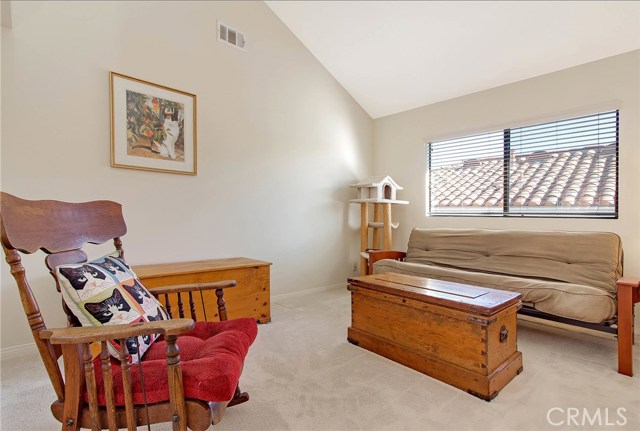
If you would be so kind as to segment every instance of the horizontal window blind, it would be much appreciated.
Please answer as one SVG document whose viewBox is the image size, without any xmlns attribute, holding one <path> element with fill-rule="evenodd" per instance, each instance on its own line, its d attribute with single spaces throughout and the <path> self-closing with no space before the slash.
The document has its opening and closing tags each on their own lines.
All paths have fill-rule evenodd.
<svg viewBox="0 0 640 431">
<path fill-rule="evenodd" d="M 428 214 L 433 215 L 461 215 L 616 218 L 618 211 L 618 148 L 619 114 L 617 110 L 535 125 L 508 129 L 453 139 L 427 143 L 427 190 Z"/>
</svg>

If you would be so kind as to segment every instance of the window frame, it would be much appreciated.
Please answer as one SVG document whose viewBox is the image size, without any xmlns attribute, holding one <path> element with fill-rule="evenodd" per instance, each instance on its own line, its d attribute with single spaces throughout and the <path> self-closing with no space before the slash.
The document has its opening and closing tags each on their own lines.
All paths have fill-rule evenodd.
<svg viewBox="0 0 640 431">
<path fill-rule="evenodd" d="M 542 218 L 565 219 L 601 219 L 610 220 L 619 218 L 619 192 L 620 162 L 619 156 L 620 148 L 620 112 L 619 107 L 590 114 L 585 114 L 574 117 L 570 117 L 522 126 L 515 126 L 502 129 L 503 137 L 503 146 L 502 159 L 503 163 L 502 178 L 502 187 L 503 197 L 502 211 L 466 213 L 462 211 L 458 214 L 454 212 L 450 213 L 432 213 L 432 187 L 431 174 L 432 144 L 446 140 L 461 139 L 477 135 L 467 135 L 436 141 L 430 141 L 426 143 L 426 170 L 425 178 L 427 185 L 425 196 L 427 201 L 427 217 L 485 217 L 494 218 L 498 217 L 519 218 Z M 552 213 L 516 213 L 510 211 L 510 198 L 504 198 L 510 196 L 511 182 L 511 130 L 520 128 L 538 126 L 558 122 L 583 118 L 609 113 L 615 113 L 615 189 L 613 213 L 604 213 L 598 214 L 591 212 L 580 213 L 576 211 Z M 497 133 L 501 130 L 495 130 L 477 134 L 478 135 Z M 553 208 L 562 208 L 562 206 L 554 206 Z M 499 208 L 498 205 L 490 208 Z"/>
</svg>

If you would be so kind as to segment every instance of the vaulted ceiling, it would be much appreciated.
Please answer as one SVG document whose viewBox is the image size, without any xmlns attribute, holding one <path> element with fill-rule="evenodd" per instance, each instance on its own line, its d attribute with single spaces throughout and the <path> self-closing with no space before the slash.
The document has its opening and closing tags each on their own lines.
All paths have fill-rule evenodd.
<svg viewBox="0 0 640 431">
<path fill-rule="evenodd" d="M 582 64 L 640 48 L 640 1 L 634 1 L 405 1 L 266 1 L 268 5 L 311 52 L 374 119 L 384 116 Z"/>
</svg>

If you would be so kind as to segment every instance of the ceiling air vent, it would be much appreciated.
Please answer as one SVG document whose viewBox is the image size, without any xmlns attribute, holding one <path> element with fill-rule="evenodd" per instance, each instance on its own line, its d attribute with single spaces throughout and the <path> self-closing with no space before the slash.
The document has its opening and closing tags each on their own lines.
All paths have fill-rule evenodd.
<svg viewBox="0 0 640 431">
<path fill-rule="evenodd" d="M 240 49 L 245 50 L 246 39 L 244 33 L 241 32 L 219 21 L 217 23 L 218 32 L 217 30 L 218 40 L 224 43 L 231 45 Z"/>
</svg>

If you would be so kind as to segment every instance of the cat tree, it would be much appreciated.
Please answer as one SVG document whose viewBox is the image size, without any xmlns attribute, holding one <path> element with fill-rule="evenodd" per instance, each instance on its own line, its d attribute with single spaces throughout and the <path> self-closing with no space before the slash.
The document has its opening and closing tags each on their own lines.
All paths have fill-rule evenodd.
<svg viewBox="0 0 640 431">
<path fill-rule="evenodd" d="M 365 276 L 368 260 L 367 250 L 371 249 L 382 250 L 391 250 L 392 246 L 392 229 L 397 229 L 398 223 L 391 222 L 391 204 L 408 204 L 408 201 L 399 200 L 396 198 L 397 190 L 403 190 L 390 176 L 380 176 L 378 177 L 372 177 L 368 180 L 360 183 L 349 185 L 353 188 L 357 188 L 358 198 L 349 200 L 352 203 L 360 203 L 361 209 L 361 241 L 360 274 Z M 373 229 L 373 237 L 372 246 L 369 248 L 369 229 Z M 369 221 L 369 203 L 373 208 L 373 221 Z M 383 233 L 382 242 L 380 233 L 381 229 Z"/>
</svg>

